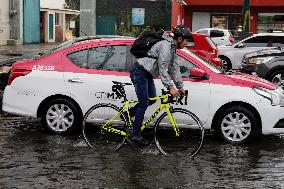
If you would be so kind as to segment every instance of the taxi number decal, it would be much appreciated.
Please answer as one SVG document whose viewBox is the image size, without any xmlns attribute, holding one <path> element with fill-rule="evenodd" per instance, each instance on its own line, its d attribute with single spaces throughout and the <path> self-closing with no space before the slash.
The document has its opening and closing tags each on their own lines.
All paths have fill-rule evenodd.
<svg viewBox="0 0 284 189">
<path fill-rule="evenodd" d="M 38 65 L 34 65 L 32 69 L 32 70 L 47 71 L 54 71 L 55 70 L 54 66 L 50 66 Z"/>
</svg>

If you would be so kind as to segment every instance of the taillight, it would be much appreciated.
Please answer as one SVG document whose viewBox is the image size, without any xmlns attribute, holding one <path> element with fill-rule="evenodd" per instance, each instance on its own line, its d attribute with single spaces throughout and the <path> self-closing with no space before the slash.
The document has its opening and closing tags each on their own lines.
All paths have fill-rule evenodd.
<svg viewBox="0 0 284 189">
<path fill-rule="evenodd" d="M 24 76 L 30 73 L 31 71 L 32 70 L 20 69 L 16 69 L 14 70 L 12 69 L 11 73 L 10 73 L 8 81 L 8 85 L 10 85 L 14 79 L 20 76 Z"/>
<path fill-rule="evenodd" d="M 212 48 L 211 47 L 209 51 L 212 53 L 210 54 L 217 54 L 218 53 L 218 49 Z"/>
</svg>

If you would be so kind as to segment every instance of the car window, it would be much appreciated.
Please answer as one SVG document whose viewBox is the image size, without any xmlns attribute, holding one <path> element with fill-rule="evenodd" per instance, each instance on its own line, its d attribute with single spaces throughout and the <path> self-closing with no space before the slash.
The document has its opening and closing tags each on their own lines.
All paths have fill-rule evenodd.
<svg viewBox="0 0 284 189">
<path fill-rule="evenodd" d="M 196 59 L 201 62 L 205 65 L 211 70 L 216 73 L 223 73 L 221 72 L 223 71 L 218 68 L 213 64 L 201 57 L 197 55 L 189 50 L 185 48 L 181 49 L 180 50 L 182 51 Z"/>
<path fill-rule="evenodd" d="M 224 32 L 219 30 L 211 30 L 210 32 L 210 36 L 211 38 L 218 37 L 223 37 L 224 36 Z"/>
<path fill-rule="evenodd" d="M 70 54 L 66 56 L 73 62 L 73 63 L 79 67 L 87 67 L 87 60 L 88 54 L 88 50 L 81 50 L 83 51 L 78 51 Z"/>
<path fill-rule="evenodd" d="M 98 47 L 90 49 L 89 48 L 88 63 L 88 67 L 92 69 L 106 70 L 115 71 L 126 71 L 126 64 L 127 46 L 106 46 L 102 47 Z"/>
<path fill-rule="evenodd" d="M 244 42 L 245 46 L 248 47 L 267 47 L 272 46 L 272 40 L 271 42 L 272 38 L 269 36 L 255 36 L 257 37 L 253 37 L 245 41 Z"/>
<path fill-rule="evenodd" d="M 175 58 L 175 62 L 177 62 L 177 64 L 178 64 L 180 68 L 180 72 L 181 72 L 183 78 L 188 78 L 190 75 L 190 69 L 197 67 L 196 66 L 187 60 L 182 57 L 178 55 L 176 55 Z"/>
<path fill-rule="evenodd" d="M 284 36 L 274 36 L 273 39 L 273 45 L 271 46 L 276 47 L 284 47 Z"/>
<path fill-rule="evenodd" d="M 205 38 L 206 40 L 213 49 L 216 49 L 217 48 L 215 43 L 213 42 L 211 38 L 207 37 Z"/>
</svg>

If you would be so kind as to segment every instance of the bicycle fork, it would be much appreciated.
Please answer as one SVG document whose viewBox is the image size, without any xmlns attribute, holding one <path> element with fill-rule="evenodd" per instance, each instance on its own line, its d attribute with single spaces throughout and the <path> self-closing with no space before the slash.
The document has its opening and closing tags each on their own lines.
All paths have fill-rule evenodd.
<svg viewBox="0 0 284 189">
<path fill-rule="evenodd" d="M 172 107 L 168 104 L 165 105 L 165 106 L 167 114 L 167 116 L 169 120 L 172 125 L 172 127 L 173 127 L 177 137 L 180 136 L 180 132 L 178 127 L 177 126 L 176 120 L 172 114 L 171 111 Z"/>
</svg>

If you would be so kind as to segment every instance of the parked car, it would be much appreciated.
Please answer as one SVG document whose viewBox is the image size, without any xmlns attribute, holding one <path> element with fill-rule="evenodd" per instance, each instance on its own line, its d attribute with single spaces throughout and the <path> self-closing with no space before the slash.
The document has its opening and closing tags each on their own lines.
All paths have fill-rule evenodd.
<svg viewBox="0 0 284 189">
<path fill-rule="evenodd" d="M 221 67 L 226 70 L 234 69 L 238 69 L 242 67 L 241 66 L 242 60 L 244 55 L 248 53 L 260 50 L 267 49 L 274 47 L 283 46 L 284 44 L 284 33 L 259 33 L 231 45 L 221 46 L 218 47 L 219 51 L 219 56 L 222 60 Z"/>
<path fill-rule="evenodd" d="M 229 30 L 217 28 L 204 28 L 197 30 L 196 33 L 200 33 L 208 35 L 217 46 L 224 45 L 231 45 L 234 41 L 232 34 Z"/>
<path fill-rule="evenodd" d="M 219 57 L 218 53 L 218 49 L 216 46 L 208 36 L 204 34 L 192 33 L 192 41 L 190 41 L 188 46 L 187 47 L 188 49 L 205 59 L 218 67 L 222 66 L 221 65 L 221 60 Z"/>
<path fill-rule="evenodd" d="M 273 48 L 273 49 L 257 51 L 258 52 L 249 53 L 245 55 L 242 62 L 242 66 L 241 71 L 247 73 L 255 73 L 260 77 L 268 80 L 278 85 L 282 85 L 283 87 L 284 81 L 284 48 Z"/>
<path fill-rule="evenodd" d="M 135 39 L 100 39 L 83 41 L 37 59 L 20 61 L 14 64 L 3 96 L 3 111 L 37 118 L 41 118 L 43 124 L 51 133 L 64 134 L 72 132 L 81 127 L 82 118 L 88 109 L 95 104 L 103 102 L 109 102 L 121 106 L 121 100 L 112 91 L 112 81 L 130 82 L 129 70 L 136 58 L 131 55 L 130 49 Z M 242 143 L 252 139 L 260 133 L 267 134 L 284 133 L 284 91 L 276 85 L 260 78 L 246 74 L 236 73 L 230 75 L 226 74 L 212 64 L 186 49 L 178 50 L 175 60 L 180 66 L 184 82 L 184 88 L 189 90 L 190 95 L 181 102 L 176 102 L 175 106 L 185 108 L 193 112 L 200 118 L 206 129 L 215 129 L 219 135 L 227 141 L 233 143 Z M 133 86 L 126 87 L 126 93 L 129 98 L 137 98 Z M 145 117 L 149 117 L 151 112 L 160 104 L 157 103 L 148 108 Z M 160 79 L 155 79 L 156 88 L 158 93 L 163 87 Z"/>
</svg>

